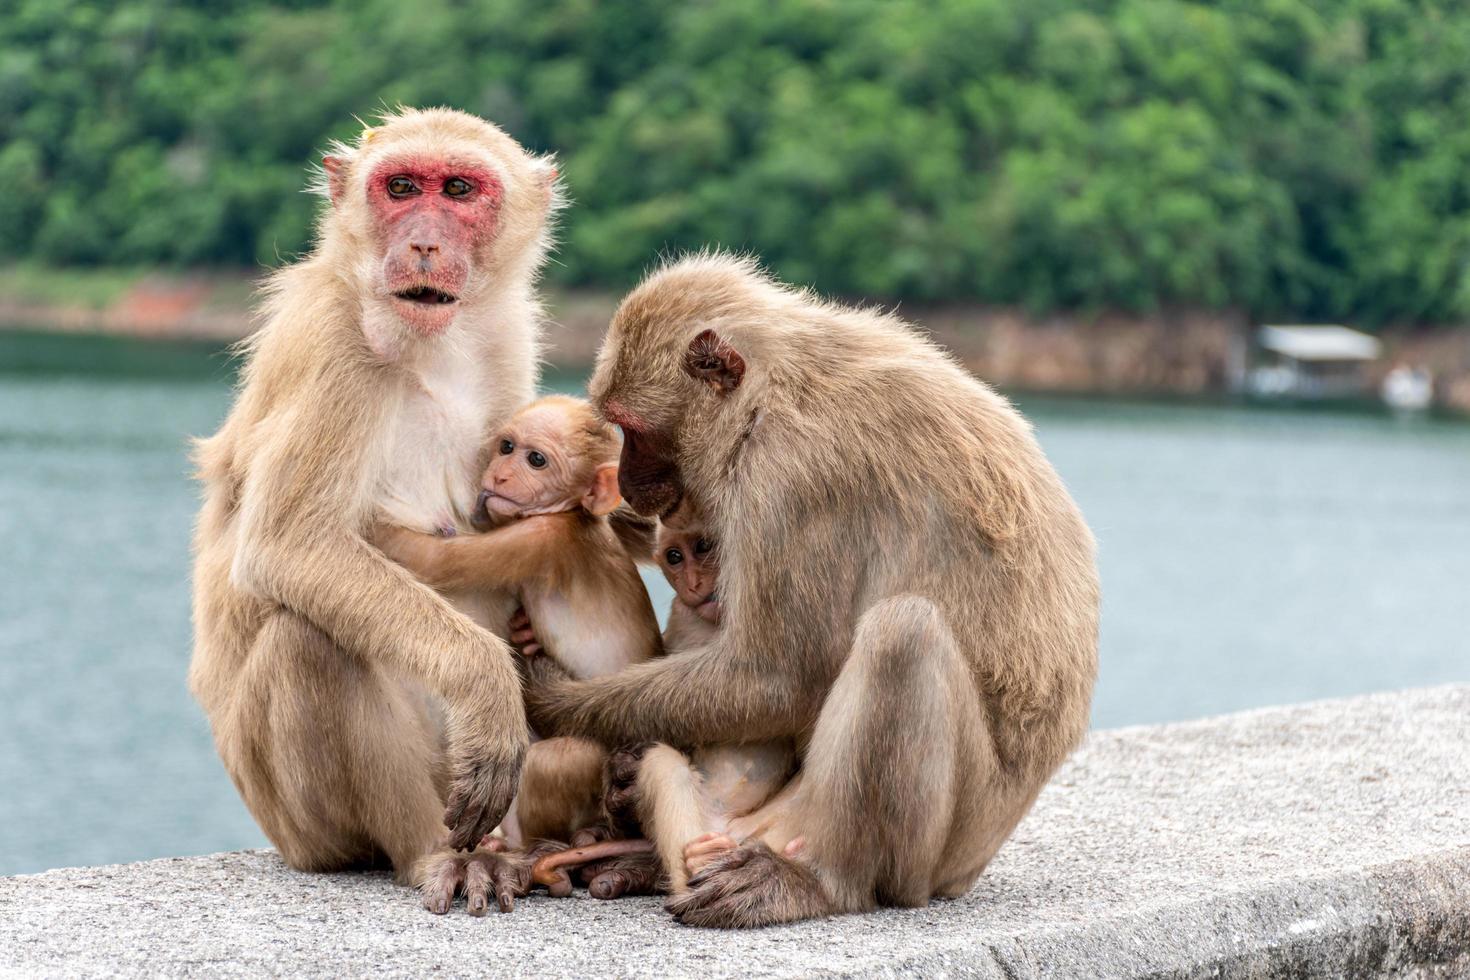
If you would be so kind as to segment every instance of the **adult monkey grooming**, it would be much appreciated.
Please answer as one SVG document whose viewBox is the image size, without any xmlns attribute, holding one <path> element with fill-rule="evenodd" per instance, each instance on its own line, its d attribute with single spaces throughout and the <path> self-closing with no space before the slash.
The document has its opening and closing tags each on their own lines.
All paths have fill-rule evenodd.
<svg viewBox="0 0 1470 980">
<path fill-rule="evenodd" d="M 625 498 L 641 513 L 671 514 L 687 491 L 708 504 L 721 553 L 722 627 L 710 645 L 589 681 L 559 679 L 530 659 L 529 714 L 540 732 L 589 735 L 612 745 L 654 738 L 678 746 L 792 737 L 804 745 L 800 787 L 774 824 L 707 863 L 668 907 L 685 924 L 753 926 L 959 895 L 970 887 L 1085 730 L 1096 667 L 1098 588 L 1091 535 L 1020 415 L 896 317 L 833 305 L 772 282 L 746 260 L 702 255 L 657 271 L 623 301 L 608 332 L 590 389 L 595 402 L 625 433 L 619 480 Z"/>
<path fill-rule="evenodd" d="M 423 530 L 464 526 L 473 508 L 486 434 L 533 394 L 540 309 L 533 284 L 548 246 L 549 217 L 557 206 L 556 169 L 483 120 L 451 110 L 402 110 L 324 159 L 324 189 L 330 198 L 312 255 L 277 274 L 270 287 L 266 324 L 253 338 L 235 406 L 219 433 L 199 444 L 198 458 L 207 493 L 195 540 L 194 614 L 197 634 L 190 686 L 210 717 L 219 753 L 249 808 L 290 866 L 322 871 L 388 859 L 402 881 L 417 861 L 445 843 L 470 849 L 500 820 L 515 791 L 528 738 L 517 674 L 507 644 L 471 619 L 503 628 L 510 609 L 493 601 L 460 612 L 369 545 L 362 535 L 376 519 Z M 484 861 L 459 873 L 487 874 Z"/>
</svg>

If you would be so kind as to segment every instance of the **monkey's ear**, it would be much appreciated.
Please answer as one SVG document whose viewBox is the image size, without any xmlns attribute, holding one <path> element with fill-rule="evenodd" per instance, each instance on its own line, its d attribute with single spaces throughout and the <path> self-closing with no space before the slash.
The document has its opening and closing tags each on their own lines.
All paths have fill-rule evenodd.
<svg viewBox="0 0 1470 980">
<path fill-rule="evenodd" d="M 542 189 L 553 198 L 558 197 L 562 189 L 559 183 L 560 169 L 556 159 L 552 154 L 533 158 L 532 169 Z"/>
<path fill-rule="evenodd" d="M 322 158 L 323 169 L 327 177 L 328 189 L 330 198 L 334 204 L 339 203 L 345 191 L 346 176 L 345 171 L 345 162 L 339 156 L 327 155 Z"/>
<path fill-rule="evenodd" d="M 596 469 L 591 486 L 582 500 L 583 509 L 594 516 L 602 516 L 610 513 L 616 509 L 622 500 L 618 486 L 618 466 L 615 462 L 601 465 Z"/>
<path fill-rule="evenodd" d="M 684 358 L 684 368 L 692 377 L 707 384 L 718 394 L 725 395 L 737 389 L 741 384 L 745 371 L 745 362 L 739 352 L 711 329 L 706 329 L 696 336 L 691 342 Z"/>
</svg>

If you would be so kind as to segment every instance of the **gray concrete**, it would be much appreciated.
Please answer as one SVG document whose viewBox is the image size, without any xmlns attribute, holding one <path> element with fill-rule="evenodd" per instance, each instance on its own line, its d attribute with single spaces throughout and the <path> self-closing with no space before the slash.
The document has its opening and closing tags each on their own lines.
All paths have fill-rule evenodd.
<svg viewBox="0 0 1470 980">
<path fill-rule="evenodd" d="M 673 926 L 655 900 L 526 899 L 513 915 L 433 917 L 380 874 L 309 875 L 290 872 L 269 850 L 0 878 L 0 973 L 11 975 L 184 974 L 419 975 L 427 973 L 556 976 L 923 976 L 1025 977 L 1345 975 L 1470 976 L 1470 684 L 1244 713 L 1192 723 L 1097 732 L 1055 781 L 969 897 L 917 910 L 892 911 L 742 934 L 705 932 Z"/>
</svg>

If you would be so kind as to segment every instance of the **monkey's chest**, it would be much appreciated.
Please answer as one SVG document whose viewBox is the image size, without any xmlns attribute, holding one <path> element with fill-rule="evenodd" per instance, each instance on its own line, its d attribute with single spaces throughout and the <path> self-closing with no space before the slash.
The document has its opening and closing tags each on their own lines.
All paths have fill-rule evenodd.
<svg viewBox="0 0 1470 980">
<path fill-rule="evenodd" d="M 480 452 L 491 420 L 488 399 L 471 387 L 447 386 L 441 389 L 411 392 L 388 424 L 389 431 L 385 434 L 378 505 L 382 517 L 389 522 L 426 532 L 449 527 L 465 530 L 478 490 Z"/>
</svg>

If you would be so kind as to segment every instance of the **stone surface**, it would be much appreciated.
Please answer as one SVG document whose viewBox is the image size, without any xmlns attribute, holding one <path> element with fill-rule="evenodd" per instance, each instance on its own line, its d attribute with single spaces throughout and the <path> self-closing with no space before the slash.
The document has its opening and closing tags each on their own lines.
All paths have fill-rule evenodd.
<svg viewBox="0 0 1470 980">
<path fill-rule="evenodd" d="M 924 976 L 1025 977 L 1470 975 L 1470 684 L 1263 710 L 1189 723 L 1097 732 L 1051 785 L 970 896 L 916 910 L 896 910 L 742 934 L 697 931 L 672 925 L 656 900 L 528 899 L 511 915 L 433 917 L 382 874 L 307 875 L 288 871 L 269 850 L 0 878 L 0 974 L 23 976 L 258 974 L 415 976 L 429 973 L 558 976 Z"/>
</svg>

